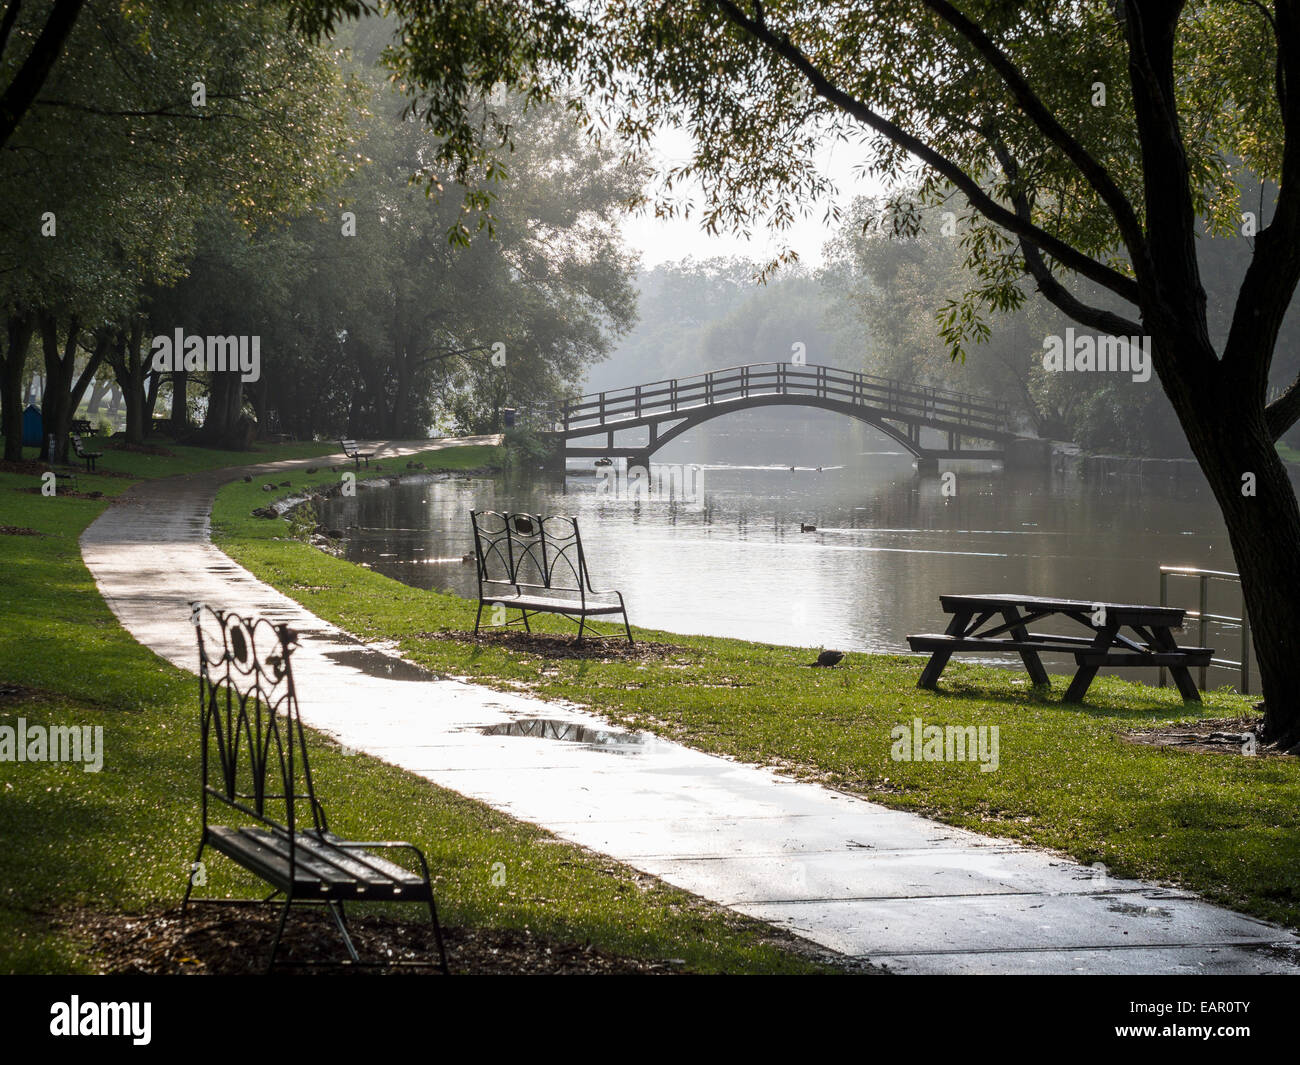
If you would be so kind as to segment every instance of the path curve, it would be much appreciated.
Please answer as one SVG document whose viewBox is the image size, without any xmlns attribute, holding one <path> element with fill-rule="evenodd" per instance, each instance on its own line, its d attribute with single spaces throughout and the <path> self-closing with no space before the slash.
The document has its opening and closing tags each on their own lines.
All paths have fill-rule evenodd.
<svg viewBox="0 0 1300 1065">
<path fill-rule="evenodd" d="M 708 899 L 787 929 L 831 950 L 908 973 L 1300 973 L 1300 938 L 1285 929 L 1208 904 L 1189 892 L 1111 878 L 1073 862 L 644 735 L 632 742 L 584 743 L 483 732 L 494 727 L 545 730 L 519 721 L 563 721 L 610 733 L 602 719 L 565 705 L 429 674 L 361 643 L 257 579 L 209 541 L 210 506 L 220 485 L 249 473 L 256 477 L 329 462 L 318 457 L 143 482 L 120 497 L 84 532 L 81 553 L 107 603 L 133 637 L 179 667 L 193 672 L 197 661 L 187 603 L 194 599 L 288 623 L 303 636 L 294 668 L 305 721 L 341 741 Z M 425 441 L 375 444 L 386 459 L 439 445 Z M 475 437 L 443 446 L 486 442 Z"/>
</svg>

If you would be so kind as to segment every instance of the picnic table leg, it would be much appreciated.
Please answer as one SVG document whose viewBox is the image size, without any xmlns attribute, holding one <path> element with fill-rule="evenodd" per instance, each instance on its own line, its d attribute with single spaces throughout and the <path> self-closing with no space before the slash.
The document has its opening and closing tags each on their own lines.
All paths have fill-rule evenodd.
<svg viewBox="0 0 1300 1065">
<path fill-rule="evenodd" d="M 1094 666 L 1080 665 L 1064 697 L 1065 702 L 1081 702 L 1100 667 Z M 1119 628 L 1119 623 L 1111 622 L 1102 627 L 1090 647 L 1090 651 L 1104 653 L 1111 647 Z"/>
<path fill-rule="evenodd" d="M 1048 675 L 1036 651 L 1025 650 L 1020 652 L 1024 664 L 1033 684 L 1037 686 L 1050 684 Z M 1002 615 L 1005 622 L 1014 626 L 1008 631 L 1015 640 L 1028 641 L 1029 635 L 1024 625 L 1013 624 L 1021 619 L 1021 615 L 1016 608 L 1010 607 L 1002 611 Z"/>
<path fill-rule="evenodd" d="M 1180 693 L 1185 701 L 1200 702 L 1202 698 L 1187 666 L 1171 666 L 1169 668 Z M 1158 651 L 1178 651 L 1177 643 L 1168 627 L 1152 627 L 1151 632 L 1153 641 Z"/>
<path fill-rule="evenodd" d="M 936 686 L 939 677 L 952 655 L 951 649 L 936 649 L 932 654 L 918 681 L 917 688 L 932 689 Z M 968 610 L 955 613 L 944 632 L 948 635 L 963 635 L 974 612 Z"/>
</svg>

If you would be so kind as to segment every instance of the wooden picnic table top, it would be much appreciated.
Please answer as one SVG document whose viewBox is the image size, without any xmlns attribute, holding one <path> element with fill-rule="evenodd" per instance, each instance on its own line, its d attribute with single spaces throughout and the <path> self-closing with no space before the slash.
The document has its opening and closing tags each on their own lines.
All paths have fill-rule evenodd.
<svg viewBox="0 0 1300 1065">
<path fill-rule="evenodd" d="M 1168 620 L 1174 626 L 1180 625 L 1186 610 L 1176 607 L 1112 602 L 1104 600 L 1077 600 L 1019 594 L 943 594 L 939 597 L 946 613 L 954 613 L 960 610 L 998 610 L 1010 607 L 1025 607 L 1031 612 L 1069 613 L 1074 612 L 1092 613 L 1098 605 L 1103 606 L 1108 616 L 1125 619 L 1135 616 L 1155 617 Z"/>
</svg>

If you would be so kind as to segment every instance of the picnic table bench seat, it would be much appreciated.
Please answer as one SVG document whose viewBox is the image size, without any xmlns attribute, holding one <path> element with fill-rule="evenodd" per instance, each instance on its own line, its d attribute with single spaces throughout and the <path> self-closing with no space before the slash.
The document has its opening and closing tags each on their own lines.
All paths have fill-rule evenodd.
<svg viewBox="0 0 1300 1065">
<path fill-rule="evenodd" d="M 194 603 L 191 612 L 199 647 L 202 830 L 194 868 L 199 869 L 208 846 L 262 879 L 275 890 L 262 901 L 191 897 L 196 880 L 191 874 L 182 903 L 182 917 L 191 903 L 260 905 L 282 896 L 284 901 L 266 969 L 274 967 L 289 908 L 304 905 L 325 906 L 335 923 L 352 964 L 367 967 L 434 967 L 449 971 L 427 861 L 418 847 L 406 841 L 347 840 L 331 831 L 314 786 L 291 667 L 298 636 L 286 625 L 257 620 Z M 349 935 L 345 902 L 415 902 L 428 908 L 438 952 L 437 962 L 362 963 Z M 405 853 L 411 868 L 390 859 Z M 229 823 L 212 823 L 215 810 Z"/>
<path fill-rule="evenodd" d="M 505 622 L 509 625 L 520 624 L 530 632 L 530 613 L 553 613 L 577 620 L 577 638 L 580 642 L 589 631 L 587 618 L 621 614 L 628 644 L 634 643 L 622 593 L 616 590 L 603 591 L 593 588 L 576 517 L 471 510 L 471 523 L 475 544 L 479 601 L 474 633 L 479 633 L 484 607 L 496 604 L 520 611 L 520 619 Z"/>
</svg>

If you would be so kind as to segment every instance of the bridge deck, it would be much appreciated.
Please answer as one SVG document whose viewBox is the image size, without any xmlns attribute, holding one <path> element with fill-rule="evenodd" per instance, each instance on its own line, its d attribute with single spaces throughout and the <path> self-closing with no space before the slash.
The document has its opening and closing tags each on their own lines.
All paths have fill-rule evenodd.
<svg viewBox="0 0 1300 1065">
<path fill-rule="evenodd" d="M 980 439 L 1002 441 L 1012 437 L 1008 404 L 985 397 L 916 385 L 826 366 L 771 363 L 735 367 L 686 378 L 672 379 L 584 396 L 564 407 L 556 430 L 568 438 L 655 424 L 670 419 L 697 415 L 712 407 L 751 406 L 764 397 L 777 402 L 783 396 L 788 403 L 811 399 L 848 408 L 853 412 L 927 426 Z"/>
</svg>

